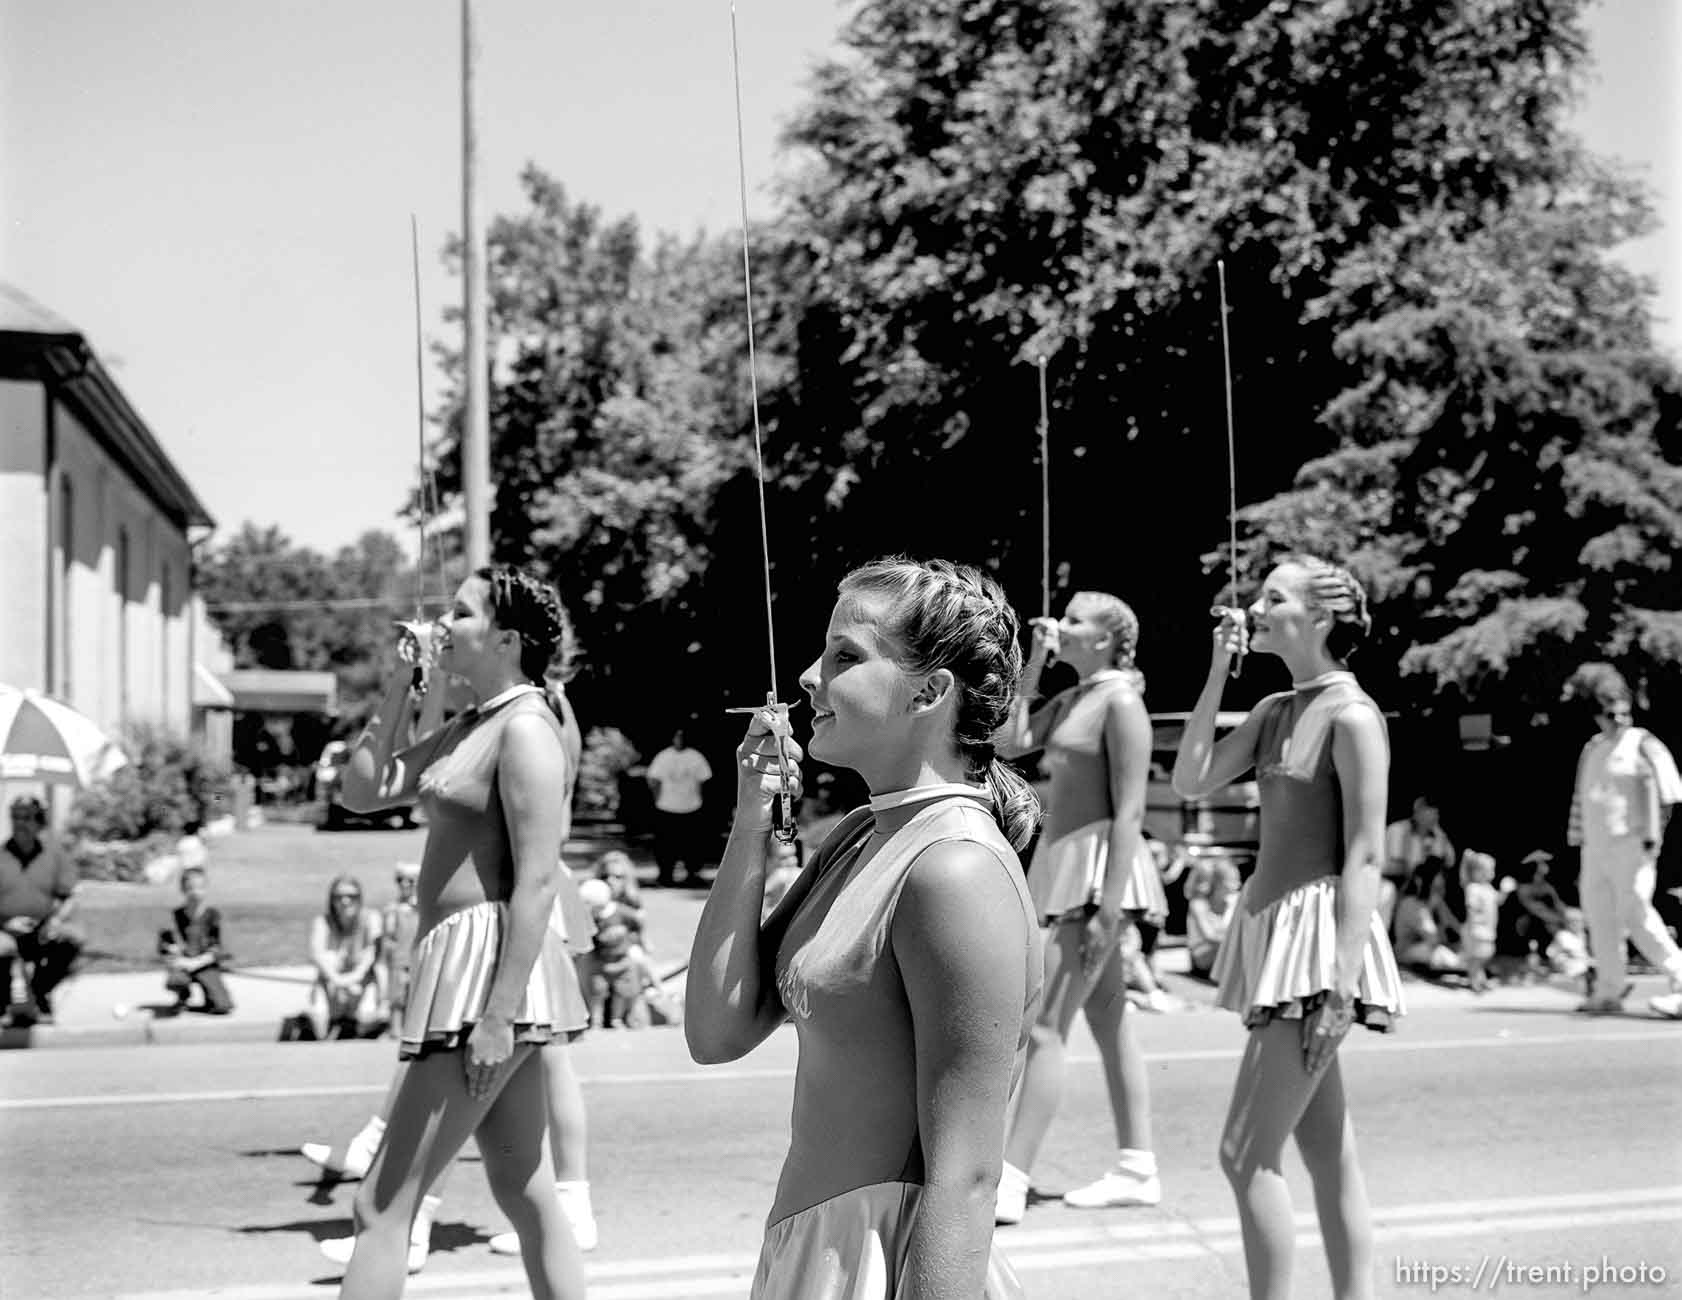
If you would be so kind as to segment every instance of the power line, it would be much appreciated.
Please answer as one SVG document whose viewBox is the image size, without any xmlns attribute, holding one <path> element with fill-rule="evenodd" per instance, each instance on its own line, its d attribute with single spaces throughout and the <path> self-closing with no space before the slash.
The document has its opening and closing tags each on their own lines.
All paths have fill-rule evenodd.
<svg viewBox="0 0 1682 1300">
<path fill-rule="evenodd" d="M 263 611 L 294 612 L 348 609 L 396 609 L 401 605 L 402 596 L 386 597 L 336 598 L 330 599 L 300 600 L 236 601 L 205 604 L 206 613 L 239 613 Z M 425 599 L 424 605 L 443 607 L 449 603 L 443 596 Z"/>
</svg>

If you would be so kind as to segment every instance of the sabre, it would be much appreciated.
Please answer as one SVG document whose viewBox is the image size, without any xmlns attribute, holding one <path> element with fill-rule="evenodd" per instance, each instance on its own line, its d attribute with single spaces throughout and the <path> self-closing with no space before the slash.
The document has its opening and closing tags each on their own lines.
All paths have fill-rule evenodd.
<svg viewBox="0 0 1682 1300">
<path fill-rule="evenodd" d="M 1049 470 L 1049 414 L 1047 390 L 1047 359 L 1042 355 L 1037 358 L 1040 416 L 1038 427 L 1040 451 L 1042 498 L 1042 617 L 1051 617 L 1051 536 Z"/>
<path fill-rule="evenodd" d="M 416 684 L 421 684 L 420 669 L 431 653 L 431 628 L 424 616 L 424 596 L 427 535 L 426 523 L 430 496 L 425 455 L 425 414 L 423 334 L 418 229 L 417 217 L 411 212 L 411 240 L 415 334 L 415 355 L 417 410 L 417 512 L 418 546 L 416 561 L 416 599 L 414 620 L 398 622 L 401 633 L 400 653 L 417 667 Z M 440 551 L 440 572 L 442 581 L 442 555 Z"/>
<path fill-rule="evenodd" d="M 1239 593 L 1237 569 L 1237 510 L 1233 397 L 1224 259 L 1217 259 L 1225 405 L 1229 499 L 1229 586 L 1234 608 L 1244 617 Z M 1244 653 L 1241 648 L 1232 661 L 1231 676 L 1237 678 L 1242 672 Z"/>
<path fill-rule="evenodd" d="M 748 708 L 729 708 L 728 713 L 766 713 L 776 743 L 779 772 L 778 816 L 775 833 L 784 843 L 792 843 L 798 835 L 793 813 L 793 776 L 784 743 L 790 738 L 789 707 L 778 701 L 772 587 L 770 567 L 764 461 L 758 395 L 748 219 L 745 150 L 736 10 L 733 2 L 730 9 L 732 64 L 734 86 L 742 237 L 742 250 L 751 404 L 764 583 L 770 678 L 765 704 Z"/>
</svg>

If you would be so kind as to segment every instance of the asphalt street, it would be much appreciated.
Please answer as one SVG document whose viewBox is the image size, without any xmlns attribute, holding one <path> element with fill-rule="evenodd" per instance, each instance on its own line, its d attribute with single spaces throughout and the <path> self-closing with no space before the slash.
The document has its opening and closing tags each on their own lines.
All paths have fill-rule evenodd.
<svg viewBox="0 0 1682 1300">
<path fill-rule="evenodd" d="M 1661 1295 L 1682 1286 L 1682 1026 L 1650 1020 L 1586 1020 L 1493 996 L 1411 1015 L 1399 1035 L 1356 1034 L 1344 1056 L 1377 1221 L 1380 1294 Z M 323 1183 L 295 1150 L 302 1140 L 344 1140 L 378 1102 L 394 1057 L 389 1042 L 138 1047 L 9 1054 L 0 1059 L 0 1149 L 5 1152 L 0 1288 L 4 1300 L 314 1300 L 335 1295 L 335 1271 L 318 1256 L 315 1240 L 348 1232 L 351 1185 Z M 588 1269 L 596 1300 L 744 1296 L 784 1143 L 795 1043 L 786 1030 L 739 1064 L 701 1069 L 690 1063 L 678 1031 L 594 1034 L 575 1048 L 590 1104 L 592 1181 L 602 1237 Z M 998 1237 L 1036 1300 L 1094 1296 L 1241 1297 L 1242 1261 L 1230 1197 L 1216 1163 L 1216 1138 L 1243 1035 L 1230 1016 L 1191 1011 L 1139 1019 L 1151 1074 L 1166 1198 L 1160 1209 L 1078 1212 L 1047 1200 Z M 444 1299 L 525 1294 L 517 1262 L 490 1255 L 485 1242 L 503 1227 L 473 1158 L 458 1167 L 434 1234 L 434 1254 L 407 1294 Z M 1034 1179 L 1051 1194 L 1096 1175 L 1114 1147 L 1092 1044 L 1079 1039 L 1065 1106 Z M 1305 1179 L 1293 1163 L 1300 1227 L 1297 1295 L 1328 1295 Z"/>
</svg>

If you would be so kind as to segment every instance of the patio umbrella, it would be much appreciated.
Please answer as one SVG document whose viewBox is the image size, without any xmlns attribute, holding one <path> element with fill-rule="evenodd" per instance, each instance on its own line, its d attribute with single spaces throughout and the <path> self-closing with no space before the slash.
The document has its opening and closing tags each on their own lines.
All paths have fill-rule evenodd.
<svg viewBox="0 0 1682 1300">
<path fill-rule="evenodd" d="M 86 787 L 106 778 L 129 762 L 126 755 L 94 722 L 72 708 L 37 691 L 0 685 L 0 781 L 30 781 Z"/>
</svg>

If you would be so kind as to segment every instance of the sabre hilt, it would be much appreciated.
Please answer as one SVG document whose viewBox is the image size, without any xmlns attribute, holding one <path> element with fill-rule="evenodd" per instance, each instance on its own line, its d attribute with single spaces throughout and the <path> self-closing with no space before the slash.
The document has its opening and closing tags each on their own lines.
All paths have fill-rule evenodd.
<svg viewBox="0 0 1682 1300">
<path fill-rule="evenodd" d="M 788 705 L 778 702 L 774 691 L 768 691 L 765 704 L 760 706 L 727 708 L 726 713 L 757 714 L 766 719 L 769 730 L 776 740 L 779 786 L 772 827 L 777 838 L 784 843 L 792 844 L 797 838 L 798 830 L 793 807 L 793 776 L 788 759 L 785 742 L 792 737 Z"/>
<path fill-rule="evenodd" d="M 1233 652 L 1229 665 L 1229 676 L 1235 680 L 1240 676 L 1247 649 L 1252 623 L 1252 619 L 1248 610 L 1242 607 L 1217 605 L 1210 610 L 1211 614 L 1224 622 L 1231 619 L 1242 632 L 1239 649 Z"/>
</svg>

